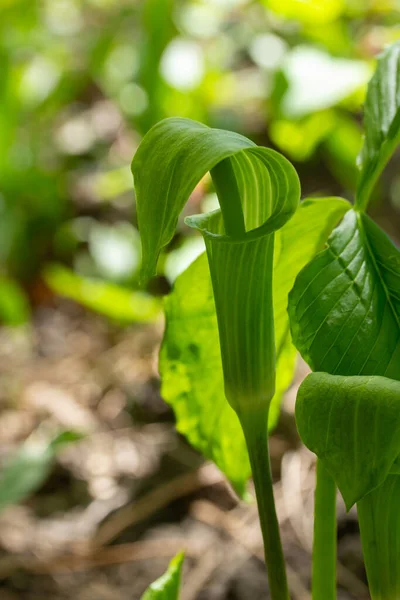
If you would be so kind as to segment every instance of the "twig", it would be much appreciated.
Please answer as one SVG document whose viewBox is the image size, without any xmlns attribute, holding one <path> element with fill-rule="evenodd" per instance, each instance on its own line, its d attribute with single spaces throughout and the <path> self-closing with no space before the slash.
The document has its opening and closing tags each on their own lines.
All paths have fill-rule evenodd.
<svg viewBox="0 0 400 600">
<path fill-rule="evenodd" d="M 179 476 L 151 491 L 134 503 L 124 507 L 119 510 L 107 521 L 101 526 L 94 538 L 90 543 L 91 547 L 95 548 L 103 546 L 115 539 L 120 533 L 129 527 L 145 520 L 155 513 L 168 505 L 173 501 L 188 495 L 196 491 L 200 488 L 214 485 L 223 482 L 224 478 L 220 471 L 212 464 L 205 464 L 195 471 Z"/>
<path fill-rule="evenodd" d="M 342 586 L 359 600 L 369 600 L 370 596 L 368 587 L 352 572 L 339 561 L 338 560 L 337 567 L 337 575 L 338 581 Z"/>
<path fill-rule="evenodd" d="M 217 550 L 213 547 L 209 547 L 186 578 L 186 583 L 184 583 L 180 596 L 181 600 L 195 600 L 211 576 L 219 567 L 224 559 L 224 555 L 220 548 Z"/>
<path fill-rule="evenodd" d="M 1 565 L 0 574 L 0 580 L 10 576 L 15 570 L 20 568 L 37 574 L 51 574 L 59 572 L 72 572 L 85 571 L 93 568 L 124 563 L 163 557 L 170 558 L 185 547 L 185 543 L 180 538 L 174 539 L 150 540 L 117 545 L 103 548 L 91 555 L 81 556 L 74 554 L 60 556 L 50 561 L 44 561 L 37 558 L 16 556 L 13 560 Z M 185 551 L 187 555 L 195 557 L 200 553 L 198 548 L 186 545 Z"/>
</svg>

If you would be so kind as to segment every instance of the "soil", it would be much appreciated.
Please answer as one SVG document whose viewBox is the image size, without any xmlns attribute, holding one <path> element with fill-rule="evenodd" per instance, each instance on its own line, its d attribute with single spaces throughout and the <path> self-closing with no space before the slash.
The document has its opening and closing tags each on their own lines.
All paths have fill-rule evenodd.
<svg viewBox="0 0 400 600">
<path fill-rule="evenodd" d="M 0 456 L 2 460 L 27 439 L 45 439 L 61 430 L 75 430 L 83 438 L 61 450 L 46 482 L 31 498 L 0 513 L 0 596 L 2 600 L 116 600 L 138 600 L 147 586 L 164 571 L 170 558 L 181 548 L 186 552 L 181 600 L 251 600 L 268 598 L 268 585 L 263 561 L 262 546 L 254 501 L 240 502 L 215 466 L 205 462 L 175 431 L 172 410 L 160 399 L 157 369 L 157 353 L 163 325 L 122 327 L 106 324 L 104 320 L 66 301 L 37 309 L 32 325 L 24 329 L 0 331 Z M 296 382 L 285 399 L 281 421 L 270 442 L 277 504 L 293 600 L 309 600 L 314 474 L 314 457 L 299 444 L 293 418 Z M 339 498 L 338 571 L 339 600 L 368 600 L 368 595 L 355 513 L 347 514 Z M 300 366 L 296 381 L 300 381 L 306 367 Z"/>
</svg>

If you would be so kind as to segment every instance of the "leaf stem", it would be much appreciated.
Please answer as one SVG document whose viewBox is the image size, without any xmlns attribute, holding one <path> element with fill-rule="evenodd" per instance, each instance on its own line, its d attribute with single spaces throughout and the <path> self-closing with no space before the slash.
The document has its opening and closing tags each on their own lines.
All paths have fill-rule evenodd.
<svg viewBox="0 0 400 600">
<path fill-rule="evenodd" d="M 400 498 L 400 478 L 397 474 L 388 476 L 385 482 L 363 497 L 357 504 L 358 518 L 364 559 L 370 594 L 372 600 L 397 600 L 400 596 L 399 550 L 400 516 L 399 510 Z"/>
<path fill-rule="evenodd" d="M 225 234 L 234 238 L 241 237 L 245 234 L 245 224 L 240 194 L 230 157 L 219 162 L 210 172 L 219 201 L 225 228 Z"/>
<path fill-rule="evenodd" d="M 256 494 L 261 528 L 264 544 L 265 559 L 269 582 L 271 600 L 290 600 L 284 558 L 274 500 L 268 441 L 268 409 L 249 414 L 239 415 L 246 441 L 249 454 Z"/>
<path fill-rule="evenodd" d="M 325 468 L 320 459 L 317 462 L 314 521 L 314 535 L 312 569 L 312 596 L 313 600 L 336 600 L 336 548 L 337 544 L 336 521 L 336 486 L 334 480 Z"/>
</svg>

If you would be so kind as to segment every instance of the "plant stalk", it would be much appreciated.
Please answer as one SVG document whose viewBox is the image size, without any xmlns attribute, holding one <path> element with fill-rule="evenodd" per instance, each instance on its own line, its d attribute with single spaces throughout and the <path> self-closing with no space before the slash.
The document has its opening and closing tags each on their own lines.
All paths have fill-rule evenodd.
<svg viewBox="0 0 400 600">
<path fill-rule="evenodd" d="M 358 518 L 363 552 L 371 600 L 398 600 L 400 596 L 400 571 L 399 567 L 400 549 L 399 543 L 400 535 L 400 477 L 397 473 L 388 476 L 383 483 L 365 496 L 357 504 Z"/>
<path fill-rule="evenodd" d="M 217 164 L 210 172 L 218 198 L 221 209 L 226 235 L 235 238 L 239 238 L 245 235 L 245 224 L 240 194 L 235 175 L 230 158 L 226 158 Z"/>
<path fill-rule="evenodd" d="M 336 600 L 336 554 L 337 542 L 336 519 L 336 486 L 334 480 L 325 468 L 320 459 L 318 459 L 317 463 L 314 520 L 314 535 L 312 565 L 312 596 L 313 600 Z"/>
<path fill-rule="evenodd" d="M 265 559 L 268 576 L 271 600 L 290 600 L 283 552 L 275 506 L 268 443 L 268 409 L 259 411 L 250 415 L 239 415 L 244 433 L 249 454 L 257 500 L 261 528 L 264 544 Z"/>
</svg>

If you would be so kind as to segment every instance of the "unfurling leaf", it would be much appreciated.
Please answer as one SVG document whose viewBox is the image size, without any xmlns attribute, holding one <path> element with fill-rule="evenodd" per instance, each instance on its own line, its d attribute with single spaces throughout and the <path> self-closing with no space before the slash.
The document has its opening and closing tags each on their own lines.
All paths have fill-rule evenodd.
<svg viewBox="0 0 400 600">
<path fill-rule="evenodd" d="M 361 171 L 358 185 L 356 205 L 361 208 L 366 208 L 374 185 L 394 151 L 400 140 L 400 41 L 389 47 L 379 58 L 377 68 L 369 84 L 364 109 L 365 142 L 359 157 Z"/>
<path fill-rule="evenodd" d="M 46 268 L 44 275 L 46 282 L 55 293 L 71 299 L 92 310 L 105 315 L 109 318 L 121 323 L 148 322 L 154 322 L 160 315 L 162 308 L 162 304 L 158 299 L 140 291 L 132 290 L 110 282 L 82 276 L 61 265 L 53 264 Z"/>
<path fill-rule="evenodd" d="M 141 600 L 178 600 L 182 566 L 184 558 L 184 553 L 180 553 L 174 557 L 170 563 L 167 571 L 159 579 L 152 583 L 142 596 Z"/>
<path fill-rule="evenodd" d="M 296 420 L 300 436 L 305 445 L 321 459 L 333 477 L 342 494 L 348 509 L 384 482 L 391 470 L 393 464 L 400 454 L 400 382 L 382 377 L 352 377 L 334 376 L 324 373 L 312 373 L 304 380 L 299 390 L 296 405 Z"/>
</svg>

